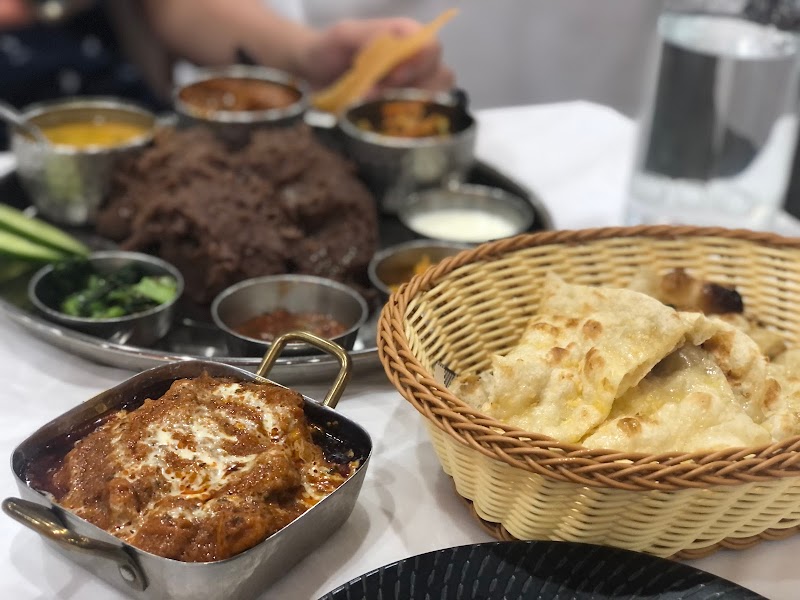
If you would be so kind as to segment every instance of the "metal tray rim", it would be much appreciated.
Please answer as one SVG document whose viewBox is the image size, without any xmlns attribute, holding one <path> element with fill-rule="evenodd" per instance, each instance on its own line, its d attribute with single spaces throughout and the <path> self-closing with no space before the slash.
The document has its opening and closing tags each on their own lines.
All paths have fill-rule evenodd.
<svg viewBox="0 0 800 600">
<path fill-rule="evenodd" d="M 142 347 L 114 343 L 88 334 L 66 328 L 37 317 L 0 297 L 0 310 L 4 311 L 10 319 L 40 338 L 62 349 L 74 351 L 78 355 L 94 359 L 101 363 L 131 370 L 134 364 L 143 365 L 134 369 L 140 370 L 184 360 L 200 360 L 225 364 L 239 368 L 258 367 L 263 357 L 231 357 L 227 356 L 207 357 L 189 354 L 172 353 Z M 280 367 L 292 367 L 312 365 L 323 365 L 339 368 L 335 358 L 327 355 L 305 355 L 294 357 L 280 357 L 272 371 L 280 374 L 285 370 Z M 349 351 L 355 365 L 359 365 L 377 356 L 377 347 Z M 130 366 L 112 360 L 104 361 L 98 351 L 105 351 L 109 357 L 130 358 L 134 361 Z"/>
</svg>

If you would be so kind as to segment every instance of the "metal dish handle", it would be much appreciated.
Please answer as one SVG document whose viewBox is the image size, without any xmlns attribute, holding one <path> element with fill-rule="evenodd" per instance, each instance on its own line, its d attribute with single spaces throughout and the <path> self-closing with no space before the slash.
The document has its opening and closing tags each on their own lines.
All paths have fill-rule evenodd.
<svg viewBox="0 0 800 600">
<path fill-rule="evenodd" d="M 147 588 L 147 581 L 140 567 L 133 557 L 121 547 L 105 542 L 93 539 L 76 533 L 67 528 L 53 510 L 45 506 L 30 501 L 17 498 L 6 498 L 2 503 L 2 509 L 9 516 L 30 529 L 70 550 L 76 550 L 113 561 L 117 564 L 120 575 L 127 585 L 140 592 Z"/>
<path fill-rule="evenodd" d="M 348 352 L 336 343 L 305 331 L 292 331 L 282 335 L 273 342 L 264 357 L 256 372 L 259 377 L 267 378 L 269 372 L 279 357 L 286 344 L 290 342 L 305 342 L 336 358 L 339 364 L 339 370 L 335 380 L 322 403 L 326 407 L 333 409 L 338 403 L 350 378 L 352 370 L 352 360 Z"/>
</svg>

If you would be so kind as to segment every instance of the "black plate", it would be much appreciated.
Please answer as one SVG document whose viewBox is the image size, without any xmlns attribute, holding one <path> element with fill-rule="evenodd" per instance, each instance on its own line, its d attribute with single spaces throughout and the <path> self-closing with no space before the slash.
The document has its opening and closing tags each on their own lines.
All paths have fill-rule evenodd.
<svg viewBox="0 0 800 600">
<path fill-rule="evenodd" d="M 645 554 L 609 547 L 569 542 L 521 541 L 477 544 L 440 550 L 404 559 L 365 574 L 326 594 L 318 600 L 587 600 L 654 598 L 666 600 L 706 600 L 723 598 L 727 600 L 766 600 L 762 596 L 726 580 L 683 564 Z"/>
</svg>

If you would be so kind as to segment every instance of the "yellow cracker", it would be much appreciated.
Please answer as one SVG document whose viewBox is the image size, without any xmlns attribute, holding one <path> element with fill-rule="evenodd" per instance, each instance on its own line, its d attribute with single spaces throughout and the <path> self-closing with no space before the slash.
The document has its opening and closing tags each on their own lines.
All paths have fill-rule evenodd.
<svg viewBox="0 0 800 600">
<path fill-rule="evenodd" d="M 413 56 L 434 39 L 440 29 L 459 12 L 454 8 L 444 12 L 413 34 L 402 38 L 387 34 L 380 35 L 361 50 L 355 58 L 350 69 L 331 85 L 315 94 L 313 102 L 317 109 L 329 112 L 337 113 L 353 102 L 364 96 L 368 91 L 397 66 Z"/>
</svg>

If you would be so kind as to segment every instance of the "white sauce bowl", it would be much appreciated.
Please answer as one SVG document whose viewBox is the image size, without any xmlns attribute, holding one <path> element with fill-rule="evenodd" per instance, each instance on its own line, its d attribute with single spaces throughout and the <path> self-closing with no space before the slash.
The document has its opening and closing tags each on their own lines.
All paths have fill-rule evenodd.
<svg viewBox="0 0 800 600">
<path fill-rule="evenodd" d="M 535 214 L 532 205 L 524 199 L 498 188 L 472 184 L 458 184 L 449 187 L 428 189 L 412 194 L 398 211 L 398 218 L 414 235 L 420 238 L 462 243 L 475 244 L 514 236 L 529 230 L 534 223 Z"/>
</svg>

